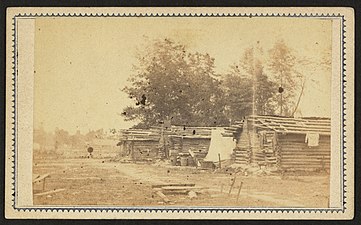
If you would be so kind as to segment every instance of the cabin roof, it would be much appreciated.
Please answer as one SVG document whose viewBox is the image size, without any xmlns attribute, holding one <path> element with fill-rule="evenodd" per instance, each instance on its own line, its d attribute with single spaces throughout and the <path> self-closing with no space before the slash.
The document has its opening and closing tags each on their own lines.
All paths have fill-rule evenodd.
<svg viewBox="0 0 361 225">
<path fill-rule="evenodd" d="M 238 133 L 243 129 L 243 125 L 246 121 L 249 125 L 249 123 L 256 128 L 260 130 L 266 130 L 273 131 L 277 133 L 291 133 L 298 134 L 317 133 L 323 135 L 330 135 L 331 131 L 331 122 L 330 118 L 309 117 L 297 118 L 290 117 L 270 116 L 262 116 L 250 115 L 252 116 L 247 116 L 244 120 L 235 122 L 232 126 L 226 129 L 225 135 L 233 134 Z"/>
<path fill-rule="evenodd" d="M 176 126 L 172 125 L 171 127 L 162 131 L 162 127 L 152 127 L 149 129 L 127 129 L 122 131 L 121 134 L 120 141 L 159 141 L 161 137 L 162 132 L 167 135 L 171 138 L 197 139 L 211 139 L 211 130 L 220 128 L 218 127 L 198 127 Z"/>
</svg>

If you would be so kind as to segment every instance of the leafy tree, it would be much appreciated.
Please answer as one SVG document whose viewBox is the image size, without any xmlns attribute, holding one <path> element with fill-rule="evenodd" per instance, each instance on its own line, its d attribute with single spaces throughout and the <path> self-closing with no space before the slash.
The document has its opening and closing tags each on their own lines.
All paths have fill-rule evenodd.
<svg viewBox="0 0 361 225">
<path fill-rule="evenodd" d="M 262 115 L 273 114 L 274 112 L 274 104 L 272 99 L 276 92 L 277 88 L 275 83 L 269 79 L 264 70 L 263 62 L 264 54 L 263 49 L 257 45 L 256 47 L 248 48 L 245 50 L 240 62 L 241 67 L 248 78 L 252 80 L 251 84 L 252 90 L 252 100 L 254 108 L 254 114 Z"/>
<path fill-rule="evenodd" d="M 233 65 L 229 73 L 225 75 L 223 79 L 222 86 L 224 93 L 224 100 L 226 107 L 225 106 L 226 111 L 225 112 L 228 118 L 229 118 L 233 121 L 240 120 L 245 116 L 252 114 L 252 103 L 253 105 L 252 98 L 253 93 L 252 90 L 252 80 L 245 76 L 241 74 L 239 66 Z"/>
<path fill-rule="evenodd" d="M 276 86 L 274 82 L 270 81 L 264 71 L 261 58 L 263 51 L 261 48 L 247 48 L 244 52 L 238 66 L 237 64 L 232 66 L 229 74 L 224 77 L 224 81 L 222 85 L 225 91 L 226 106 L 227 112 L 227 116 L 234 120 L 238 120 L 245 116 L 252 114 L 265 115 L 274 113 L 274 106 L 272 100 L 272 98 L 276 90 Z"/>
<path fill-rule="evenodd" d="M 312 58 L 312 56 L 306 56 L 298 55 L 294 50 L 287 46 L 283 40 L 280 40 L 275 43 L 273 47 L 269 52 L 269 65 L 268 69 L 271 71 L 273 80 L 278 84 L 280 92 L 275 96 L 277 103 L 276 108 L 278 109 L 279 115 L 289 116 L 293 116 L 297 110 L 301 101 L 306 85 L 317 85 L 317 81 L 312 77 L 322 71 L 331 74 L 331 49 L 326 49 L 321 54 L 322 58 Z"/>
<path fill-rule="evenodd" d="M 297 62 L 295 55 L 291 48 L 288 47 L 283 40 L 279 40 L 274 44 L 273 48 L 269 50 L 269 68 L 272 73 L 274 81 L 279 85 L 277 96 L 276 94 L 277 102 L 277 107 L 279 115 L 287 116 L 291 115 L 293 108 L 295 104 L 294 100 L 296 93 L 297 88 L 303 83 L 300 79 L 300 74 L 296 72 L 294 67 Z"/>
<path fill-rule="evenodd" d="M 173 124 L 196 125 L 201 126 L 220 125 L 224 124 L 226 120 L 223 114 L 222 101 L 220 101 L 221 91 L 218 87 L 220 85 L 214 70 L 214 59 L 207 54 L 195 53 L 189 53 L 185 46 L 174 42 L 168 39 L 154 41 L 141 52 L 137 56 L 138 63 L 134 67 L 134 73 L 129 80 L 130 84 L 123 89 L 134 102 L 134 105 L 126 107 L 122 115 L 128 120 L 135 120 L 140 121 L 137 127 L 148 127 L 166 119 L 171 119 Z"/>
</svg>

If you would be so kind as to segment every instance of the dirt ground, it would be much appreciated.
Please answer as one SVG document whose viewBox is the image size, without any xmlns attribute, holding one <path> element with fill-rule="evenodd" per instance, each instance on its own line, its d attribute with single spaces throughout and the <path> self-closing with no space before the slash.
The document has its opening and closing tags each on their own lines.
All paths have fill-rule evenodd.
<svg viewBox="0 0 361 225">
<path fill-rule="evenodd" d="M 158 206 L 167 204 L 153 191 L 151 185 L 171 183 L 193 183 L 197 186 L 206 188 L 195 198 L 191 199 L 185 194 L 167 194 L 172 206 L 224 206 L 247 207 L 328 207 L 329 185 L 329 174 L 299 175 L 272 175 L 266 176 L 248 175 L 248 176 L 224 172 L 220 173 L 198 169 L 190 167 L 170 166 L 164 164 L 140 164 L 116 162 L 109 159 L 89 159 L 85 158 L 71 159 L 43 157 L 34 158 L 33 167 L 33 174 L 39 175 L 49 173 L 50 177 L 46 178 L 45 186 L 41 183 L 34 184 L 33 188 L 34 196 L 34 205 L 59 205 L 78 206 L 82 205 L 113 206 Z M 237 179 L 231 194 L 228 194 L 233 178 Z M 41 195 L 35 194 L 59 189 L 63 189 L 58 192 Z M 238 191 L 242 181 L 242 185 L 237 202 Z"/>
</svg>

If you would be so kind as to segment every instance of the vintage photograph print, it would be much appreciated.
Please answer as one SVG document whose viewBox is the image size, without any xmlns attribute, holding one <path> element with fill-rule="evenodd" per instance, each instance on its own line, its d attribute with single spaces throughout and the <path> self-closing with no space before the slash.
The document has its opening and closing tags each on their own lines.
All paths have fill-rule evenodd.
<svg viewBox="0 0 361 225">
<path fill-rule="evenodd" d="M 176 218 L 236 219 L 297 218 L 352 219 L 353 212 L 353 10 L 346 8 L 229 8 L 158 9 L 40 8 L 12 8 L 8 10 L 7 44 L 7 118 L 6 213 L 9 218 Z"/>
</svg>

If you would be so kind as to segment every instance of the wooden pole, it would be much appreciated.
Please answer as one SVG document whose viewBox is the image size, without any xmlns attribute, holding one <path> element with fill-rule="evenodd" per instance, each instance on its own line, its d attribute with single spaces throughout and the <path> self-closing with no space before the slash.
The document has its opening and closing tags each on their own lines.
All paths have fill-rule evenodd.
<svg viewBox="0 0 361 225">
<path fill-rule="evenodd" d="M 236 176 L 235 176 L 230 187 L 228 195 L 230 196 L 234 185 L 236 180 Z"/>
<path fill-rule="evenodd" d="M 239 187 L 239 189 L 237 195 L 237 200 L 236 201 L 238 202 L 241 190 L 243 183 L 242 181 Z"/>
<path fill-rule="evenodd" d="M 45 188 L 46 176 L 43 180 L 43 184 L 42 189 L 44 192 Z"/>
<path fill-rule="evenodd" d="M 219 163 L 219 169 L 221 169 L 221 158 L 220 153 L 218 153 Z"/>
</svg>

